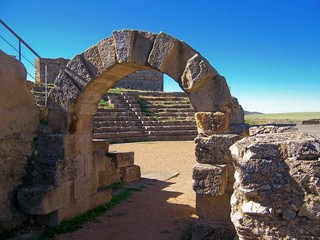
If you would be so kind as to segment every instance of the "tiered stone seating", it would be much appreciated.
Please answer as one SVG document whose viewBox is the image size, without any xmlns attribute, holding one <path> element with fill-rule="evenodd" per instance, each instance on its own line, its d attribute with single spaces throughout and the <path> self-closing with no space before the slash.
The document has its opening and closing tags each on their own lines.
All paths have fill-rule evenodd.
<svg viewBox="0 0 320 240">
<path fill-rule="evenodd" d="M 107 139 L 111 142 L 126 142 L 143 141 L 180 140 L 192 140 L 197 136 L 197 132 L 194 117 L 194 111 L 191 106 L 187 97 L 182 93 L 145 92 L 128 92 L 130 93 L 112 94 L 107 94 L 108 101 L 114 105 L 114 109 L 107 109 L 99 108 L 94 119 L 95 130 L 94 131 L 94 138 L 99 139 Z"/>
</svg>

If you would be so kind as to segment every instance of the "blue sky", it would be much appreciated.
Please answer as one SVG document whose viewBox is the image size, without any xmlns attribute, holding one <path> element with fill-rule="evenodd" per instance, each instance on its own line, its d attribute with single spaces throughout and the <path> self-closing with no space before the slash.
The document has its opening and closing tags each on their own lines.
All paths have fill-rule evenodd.
<svg viewBox="0 0 320 240">
<path fill-rule="evenodd" d="M 221 75 L 225 76 L 230 87 L 232 95 L 236 96 L 245 110 L 262 112 L 266 113 L 320 111 L 320 0 L 232 0 L 216 1 L 212 0 L 186 1 L 163 0 L 143 1 L 124 0 L 120 1 L 94 0 L 89 1 L 45 0 L 0 0 L 0 17 L 43 57 L 57 57 L 72 58 L 75 54 L 80 53 L 100 40 L 109 36 L 113 30 L 126 29 L 136 29 L 145 30 L 157 33 L 163 31 L 184 41 L 201 53 L 218 71 Z M 0 49 L 9 52 L 10 47 L 0 38 Z M 164 86 L 169 90 L 176 90 L 176 84 L 171 80 Z M 0 34 L 10 40 L 10 35 L 0 26 Z"/>
</svg>

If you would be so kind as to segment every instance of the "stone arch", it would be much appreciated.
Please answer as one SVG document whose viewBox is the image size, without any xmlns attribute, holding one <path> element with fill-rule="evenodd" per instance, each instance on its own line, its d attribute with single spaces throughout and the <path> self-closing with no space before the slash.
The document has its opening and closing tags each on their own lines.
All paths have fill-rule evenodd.
<svg viewBox="0 0 320 240">
<path fill-rule="evenodd" d="M 93 155 L 99 153 L 93 143 L 93 117 L 97 111 L 98 103 L 102 96 L 106 92 L 119 80 L 137 71 L 144 70 L 155 70 L 166 74 L 173 78 L 187 94 L 196 112 L 199 133 L 209 134 L 227 132 L 231 125 L 243 122 L 242 108 L 231 96 L 225 78 L 218 73 L 203 56 L 184 42 L 164 33 L 155 34 L 148 32 L 129 30 L 113 31 L 111 37 L 104 39 L 82 53 L 75 56 L 59 74 L 55 81 L 55 86 L 49 94 L 48 105 L 48 124 L 55 132 L 41 137 L 42 142 L 38 149 L 40 158 L 44 158 L 44 162 L 52 167 L 54 173 L 48 178 L 45 174 L 45 180 L 37 179 L 36 183 L 42 183 L 48 187 L 41 187 L 36 185 L 21 189 L 18 196 L 22 209 L 31 214 L 40 215 L 44 224 L 51 225 L 56 225 L 66 218 L 72 217 L 94 207 L 100 202 L 107 201 L 110 197 L 110 193 L 98 191 L 97 174 L 101 165 L 98 161 L 99 157 Z M 46 161 L 47 157 L 53 157 L 60 161 Z M 32 202 L 34 206 L 24 206 L 23 202 Z M 41 196 L 34 200 L 33 196 Z M 22 201 L 27 197 L 28 201 Z"/>
</svg>

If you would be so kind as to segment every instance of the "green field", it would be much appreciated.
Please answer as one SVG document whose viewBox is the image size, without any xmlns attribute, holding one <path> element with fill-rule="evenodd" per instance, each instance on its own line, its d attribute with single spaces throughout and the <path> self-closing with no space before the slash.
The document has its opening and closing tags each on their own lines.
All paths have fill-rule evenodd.
<svg viewBox="0 0 320 240">
<path fill-rule="evenodd" d="M 320 119 L 320 112 L 299 112 L 295 113 L 286 113 L 266 114 L 259 114 L 245 115 L 245 122 L 252 125 L 259 124 L 281 123 L 288 123 L 295 124 L 299 123 L 303 120 L 316 119 Z"/>
</svg>

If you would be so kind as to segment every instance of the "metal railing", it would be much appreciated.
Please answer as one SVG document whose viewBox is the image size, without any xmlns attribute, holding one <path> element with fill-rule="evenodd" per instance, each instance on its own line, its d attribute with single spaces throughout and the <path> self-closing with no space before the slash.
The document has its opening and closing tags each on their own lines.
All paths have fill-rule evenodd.
<svg viewBox="0 0 320 240">
<path fill-rule="evenodd" d="M 18 38 L 18 49 L 12 44 L 4 37 L 0 35 L 1 40 L 2 39 L 11 47 L 18 53 L 18 58 L 21 63 L 23 58 L 31 64 L 35 69 L 35 70 L 40 72 L 40 68 L 39 70 L 27 57 L 22 54 L 22 44 L 34 54 L 38 59 L 44 63 L 45 69 L 44 77 L 45 93 L 45 106 L 47 106 L 48 94 L 48 90 L 47 69 L 49 65 L 34 49 L 30 47 L 30 45 L 25 42 L 15 31 L 11 28 L 1 19 L 0 18 L 0 22 L 17 40 Z M 33 78 L 35 81 L 35 79 L 28 71 L 27 74 Z"/>
</svg>

